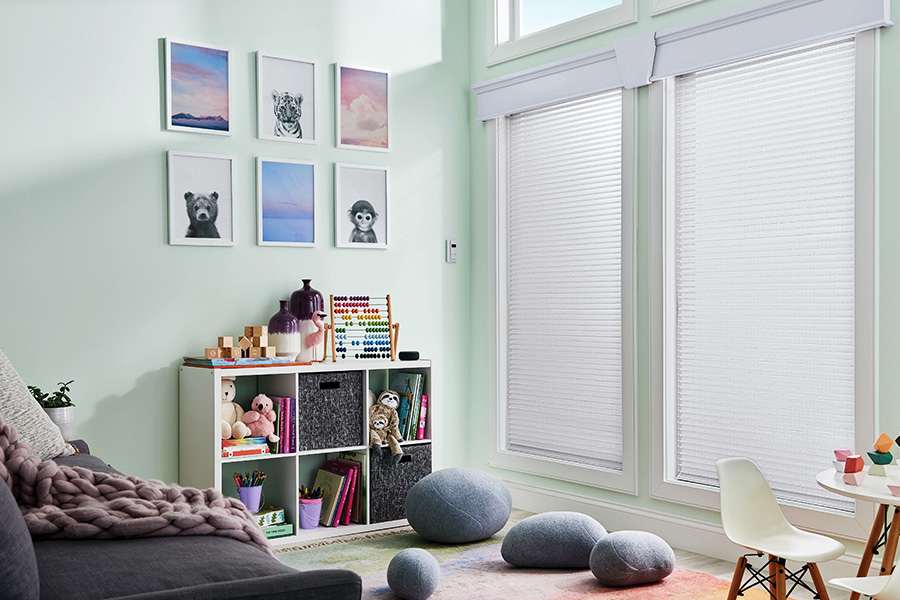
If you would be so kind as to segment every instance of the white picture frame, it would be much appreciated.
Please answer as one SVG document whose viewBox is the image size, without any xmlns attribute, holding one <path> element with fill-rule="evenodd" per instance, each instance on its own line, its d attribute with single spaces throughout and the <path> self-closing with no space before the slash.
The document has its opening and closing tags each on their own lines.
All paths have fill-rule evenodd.
<svg viewBox="0 0 900 600">
<path fill-rule="evenodd" d="M 316 211 L 315 207 L 316 189 L 315 174 L 316 166 L 314 162 L 289 159 L 257 157 L 257 245 L 265 246 L 316 247 Z"/>
<path fill-rule="evenodd" d="M 232 96 L 232 65 L 230 49 L 213 45 L 165 38 L 166 128 L 173 131 L 231 136 L 233 128 L 231 120 Z M 197 77 L 198 72 L 205 77 Z"/>
<path fill-rule="evenodd" d="M 282 55 L 266 53 L 257 51 L 257 139 L 309 144 L 318 144 L 318 87 L 317 80 L 318 66 L 316 62 Z M 276 112 L 276 95 L 283 108 Z M 292 113 L 296 112 L 295 107 L 299 107 L 300 116 L 296 119 Z M 278 119 L 277 113 L 285 115 L 284 119 Z M 302 95 L 302 100 L 297 102 L 297 94 Z"/>
<path fill-rule="evenodd" d="M 336 91 L 335 100 L 336 144 L 338 148 L 384 152 L 390 152 L 390 126 L 391 118 L 390 95 L 390 71 L 354 65 L 335 63 L 335 75 Z"/>
<path fill-rule="evenodd" d="M 232 156 L 176 151 L 168 151 L 167 156 L 168 178 L 168 218 L 169 245 L 233 246 L 235 239 L 234 160 Z M 218 237 L 211 235 L 213 231 Z M 214 204 L 215 210 L 210 209 Z"/>
<path fill-rule="evenodd" d="M 390 237 L 389 179 L 387 167 L 344 163 L 335 163 L 335 241 L 338 248 L 385 249 L 389 247 Z M 364 212 L 375 211 L 374 224 L 367 227 L 363 225 L 357 226 L 353 211 L 359 208 Z M 361 202 L 370 204 L 368 207 L 357 205 Z"/>
</svg>

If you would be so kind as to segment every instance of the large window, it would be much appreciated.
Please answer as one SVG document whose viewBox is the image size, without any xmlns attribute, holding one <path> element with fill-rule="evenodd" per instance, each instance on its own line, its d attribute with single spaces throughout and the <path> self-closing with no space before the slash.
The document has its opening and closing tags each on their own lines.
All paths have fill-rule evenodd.
<svg viewBox="0 0 900 600">
<path fill-rule="evenodd" d="M 631 133 L 633 93 L 617 89 L 586 98 L 508 116 L 498 122 L 499 169 L 496 314 L 497 318 L 497 436 L 491 462 L 495 465 L 634 492 L 633 412 L 632 227 L 631 177 L 623 181 L 631 160 L 624 155 L 623 131 Z"/>
<path fill-rule="evenodd" d="M 858 85 L 856 40 L 849 37 L 696 72 L 660 82 L 665 126 L 660 224 L 661 244 L 660 393 L 657 425 L 662 431 L 654 496 L 717 507 L 715 460 L 729 456 L 748 456 L 760 465 L 778 498 L 789 505 L 852 516 L 855 505 L 818 487 L 815 473 L 829 467 L 832 449 L 864 447 L 870 442 L 857 433 L 871 431 L 872 391 L 872 200 L 857 161 L 869 135 L 857 130 L 867 106 L 857 106 L 858 99 L 867 97 Z"/>
<path fill-rule="evenodd" d="M 491 12 L 489 22 L 492 26 L 488 40 L 488 64 L 493 64 L 591 35 L 635 21 L 635 0 L 494 0 L 487 3 Z"/>
</svg>

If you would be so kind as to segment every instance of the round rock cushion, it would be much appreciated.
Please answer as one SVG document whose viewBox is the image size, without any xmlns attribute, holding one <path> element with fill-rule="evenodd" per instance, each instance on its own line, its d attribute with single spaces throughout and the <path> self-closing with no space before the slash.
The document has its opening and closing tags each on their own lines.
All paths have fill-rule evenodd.
<svg viewBox="0 0 900 600">
<path fill-rule="evenodd" d="M 510 517 L 512 506 L 511 494 L 505 484 L 498 478 L 478 470 L 461 468 L 448 468 L 431 473 L 416 483 L 407 494 L 405 507 L 408 522 L 418 534 L 429 540 L 442 543 L 468 543 L 488 538 L 504 527 Z"/>
<path fill-rule="evenodd" d="M 404 600 L 425 600 L 433 594 L 439 584 L 440 570 L 438 562 L 430 553 L 423 549 L 417 548 L 409 548 L 400 552 L 391 560 L 387 572 L 387 582 L 392 591 L 400 598 Z"/>
<path fill-rule="evenodd" d="M 603 585 L 617 587 L 629 586 L 656 582 L 668 576 L 674 569 L 675 558 L 673 550 L 663 539 L 649 532 L 635 531 L 620 531 L 609 534 L 599 541 L 590 554 L 590 568 L 593 574 Z"/>
<path fill-rule="evenodd" d="M 548 512 L 529 517 L 514 525 L 507 533 L 502 543 L 501 554 L 505 561 L 515 566 L 537 568 L 584 569 L 589 567 L 591 553 L 597 542 L 608 534 L 605 528 L 597 521 L 590 516 L 575 512 Z"/>
</svg>

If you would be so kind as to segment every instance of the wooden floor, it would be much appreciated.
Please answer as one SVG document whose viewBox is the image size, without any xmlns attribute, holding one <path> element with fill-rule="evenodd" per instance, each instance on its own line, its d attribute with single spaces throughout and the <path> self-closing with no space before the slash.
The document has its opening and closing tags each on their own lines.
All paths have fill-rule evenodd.
<svg viewBox="0 0 900 600">
<path fill-rule="evenodd" d="M 735 562 L 728 562 L 683 550 L 675 549 L 676 561 L 676 566 L 682 568 L 704 573 L 727 580 L 731 580 L 738 556 L 735 557 Z M 831 600 L 849 600 L 850 592 L 829 586 L 828 589 Z M 792 593 L 791 598 L 797 600 L 810 600 L 814 596 L 805 590 L 798 588 Z M 811 585 L 811 581 L 807 577 L 805 581 Z"/>
</svg>

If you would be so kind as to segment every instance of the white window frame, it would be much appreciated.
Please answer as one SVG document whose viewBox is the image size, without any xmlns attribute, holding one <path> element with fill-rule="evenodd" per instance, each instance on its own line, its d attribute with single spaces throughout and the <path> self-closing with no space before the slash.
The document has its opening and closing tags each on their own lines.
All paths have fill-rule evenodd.
<svg viewBox="0 0 900 600">
<path fill-rule="evenodd" d="M 487 179 L 489 205 L 488 214 L 488 283 L 487 323 L 488 345 L 489 466 L 599 487 L 636 495 L 638 490 L 637 470 L 636 335 L 635 319 L 636 209 L 636 160 L 637 134 L 636 117 L 637 95 L 634 90 L 622 90 L 622 109 L 622 399 L 623 462 L 621 471 L 513 452 L 506 449 L 506 428 L 505 419 L 507 404 L 506 381 L 506 310 L 505 301 L 507 288 L 506 231 L 507 192 L 505 178 L 505 145 L 499 141 L 503 125 L 496 119 L 486 122 Z"/>
<path fill-rule="evenodd" d="M 489 66 L 540 51 L 628 24 L 637 22 L 637 12 L 636 0 L 623 0 L 621 5 L 602 10 L 525 36 L 520 35 L 519 0 L 490 0 L 486 3 L 488 31 L 486 36 L 487 44 L 487 65 Z M 509 31 L 509 41 L 501 43 L 499 34 L 500 26 Z"/>
<path fill-rule="evenodd" d="M 653 82 L 650 92 L 651 208 L 650 212 L 651 266 L 650 296 L 651 308 L 651 497 L 683 504 L 719 510 L 719 494 L 717 489 L 675 480 L 675 402 L 666 400 L 666 382 L 672 367 L 667 362 L 666 344 L 672 342 L 667 337 L 673 315 L 667 314 L 673 304 L 665 300 L 674 274 L 667 262 L 666 248 L 671 242 L 672 210 L 674 183 L 672 142 L 675 127 L 666 113 L 672 99 L 673 81 L 669 78 Z M 876 348 L 876 282 L 877 124 L 878 32 L 870 30 L 856 34 L 855 251 L 855 438 L 857 447 L 862 449 L 875 439 L 877 427 Z M 866 540 L 875 512 L 875 504 L 858 502 L 852 515 L 840 511 L 812 508 L 783 500 L 781 505 L 788 519 L 796 525 L 812 530 L 858 540 Z"/>
</svg>

